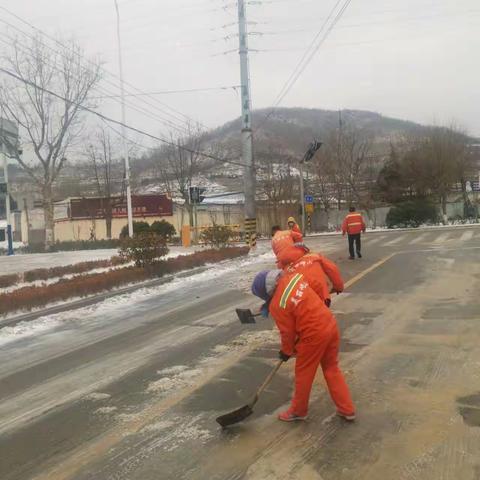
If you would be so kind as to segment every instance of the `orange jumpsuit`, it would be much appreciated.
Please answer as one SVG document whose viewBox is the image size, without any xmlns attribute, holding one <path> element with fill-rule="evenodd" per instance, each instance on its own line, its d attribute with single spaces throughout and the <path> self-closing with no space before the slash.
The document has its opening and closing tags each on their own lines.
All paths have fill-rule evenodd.
<svg viewBox="0 0 480 480">
<path fill-rule="evenodd" d="M 282 351 L 288 355 L 293 355 L 296 351 L 295 380 L 295 390 L 290 409 L 297 415 L 306 417 L 308 410 L 309 398 L 312 386 L 318 367 L 321 365 L 331 398 L 335 404 L 338 412 L 347 415 L 354 414 L 355 410 L 348 387 L 338 364 L 338 357 L 340 337 L 335 317 L 305 280 L 302 274 L 285 274 L 279 281 L 277 287 L 270 303 L 269 310 L 277 325 L 280 332 Z"/>
<path fill-rule="evenodd" d="M 295 223 L 291 230 L 291 231 L 296 233 L 297 234 L 301 236 L 301 239 L 298 241 L 302 241 L 303 237 L 302 231 L 300 229 L 298 225 L 298 224 Z"/>
<path fill-rule="evenodd" d="M 305 255 L 295 262 L 290 264 L 285 268 L 285 272 L 290 273 L 301 273 L 310 286 L 321 299 L 329 304 L 330 296 L 330 288 L 327 281 L 329 279 L 334 290 L 339 293 L 344 290 L 344 283 L 339 270 L 335 263 L 320 254 L 310 253 Z"/>
<path fill-rule="evenodd" d="M 283 268 L 290 263 L 297 261 L 300 258 L 306 253 L 306 248 L 295 246 L 295 243 L 304 241 L 302 235 L 292 230 L 284 230 L 276 232 L 272 239 L 272 248 L 277 258 L 277 264 L 279 268 Z"/>
</svg>

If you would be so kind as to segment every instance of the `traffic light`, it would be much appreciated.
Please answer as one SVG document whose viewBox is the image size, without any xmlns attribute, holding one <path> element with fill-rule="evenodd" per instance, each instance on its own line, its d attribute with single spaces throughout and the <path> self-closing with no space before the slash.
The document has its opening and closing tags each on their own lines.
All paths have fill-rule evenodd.
<svg viewBox="0 0 480 480">
<path fill-rule="evenodd" d="M 310 161 L 314 156 L 317 151 L 321 148 L 322 144 L 323 143 L 315 140 L 310 144 L 308 149 L 306 153 L 305 152 L 304 161 L 306 162 Z"/>
<path fill-rule="evenodd" d="M 190 203 L 193 204 L 197 204 L 202 202 L 205 198 L 204 194 L 206 190 L 206 188 L 200 187 L 189 187 L 189 193 Z"/>
</svg>

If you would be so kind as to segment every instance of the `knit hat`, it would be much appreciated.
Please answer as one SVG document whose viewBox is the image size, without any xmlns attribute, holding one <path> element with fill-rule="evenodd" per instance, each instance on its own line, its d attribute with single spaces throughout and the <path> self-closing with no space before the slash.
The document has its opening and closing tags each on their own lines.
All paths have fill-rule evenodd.
<svg viewBox="0 0 480 480">
<path fill-rule="evenodd" d="M 253 281 L 251 290 L 253 294 L 264 300 L 268 302 L 272 296 L 276 287 L 278 277 L 283 272 L 280 270 L 265 270 L 258 273 L 255 277 Z"/>
</svg>

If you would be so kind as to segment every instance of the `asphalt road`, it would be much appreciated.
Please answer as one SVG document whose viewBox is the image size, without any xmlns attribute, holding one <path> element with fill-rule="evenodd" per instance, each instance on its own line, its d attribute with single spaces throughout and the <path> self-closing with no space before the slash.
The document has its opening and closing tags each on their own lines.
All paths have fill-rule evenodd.
<svg viewBox="0 0 480 480">
<path fill-rule="evenodd" d="M 187 280 L 109 300 L 102 304 L 38 320 L 0 333 L 0 476 L 1 480 L 59 479 L 101 480 L 216 479 L 302 480 L 373 479 L 472 480 L 480 478 L 480 337 L 478 292 L 480 280 L 480 227 L 406 232 L 371 233 L 364 237 L 363 260 L 348 261 L 344 240 L 337 236 L 309 238 L 308 244 L 337 261 L 349 286 L 346 293 L 334 298 L 333 309 L 343 332 L 342 363 L 358 409 L 358 419 L 352 426 L 331 415 L 334 411 L 320 377 L 314 386 L 309 421 L 297 425 L 278 423 L 275 413 L 289 403 L 293 362 L 283 367 L 248 421 L 224 432 L 213 422 L 216 416 L 244 404 L 272 366 L 278 349 L 278 337 L 270 321 L 261 320 L 254 326 L 239 325 L 232 308 L 258 304 L 247 291 L 253 274 L 273 262 L 267 254 L 235 263 L 219 272 L 206 272 Z"/>
</svg>

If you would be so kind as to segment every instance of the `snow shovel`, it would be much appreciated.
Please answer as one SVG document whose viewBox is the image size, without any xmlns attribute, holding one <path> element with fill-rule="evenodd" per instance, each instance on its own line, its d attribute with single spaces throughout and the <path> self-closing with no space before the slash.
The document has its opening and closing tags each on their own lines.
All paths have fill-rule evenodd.
<svg viewBox="0 0 480 480">
<path fill-rule="evenodd" d="M 231 412 L 216 418 L 216 422 L 221 425 L 222 428 L 224 428 L 244 420 L 252 414 L 254 405 L 256 404 L 261 394 L 271 382 L 274 376 L 284 362 L 283 360 L 280 360 L 266 378 L 262 384 L 258 389 L 250 403 Z"/>
<path fill-rule="evenodd" d="M 241 309 L 237 308 L 236 311 L 237 315 L 239 319 L 242 324 L 254 324 L 256 323 L 255 318 L 256 317 L 261 315 L 261 312 L 257 313 L 258 314 L 253 314 L 250 309 Z"/>
</svg>

